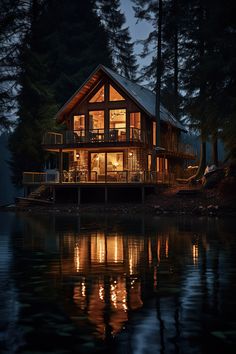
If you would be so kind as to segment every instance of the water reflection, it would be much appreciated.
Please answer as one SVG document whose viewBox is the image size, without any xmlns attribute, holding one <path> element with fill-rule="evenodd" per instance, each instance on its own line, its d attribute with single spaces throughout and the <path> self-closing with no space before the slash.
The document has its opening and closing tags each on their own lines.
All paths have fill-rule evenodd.
<svg viewBox="0 0 236 354">
<path fill-rule="evenodd" d="M 120 218 L 88 216 L 79 218 L 71 216 L 59 217 L 42 216 L 38 217 L 23 215 L 15 220 L 15 226 L 11 232 L 11 258 L 14 254 L 13 271 L 7 275 L 17 289 L 14 293 L 19 295 L 19 302 L 31 307 L 27 312 L 21 311 L 20 322 L 28 326 L 31 320 L 31 332 L 33 337 L 35 318 L 41 314 L 45 317 L 45 307 L 54 311 L 44 328 L 59 339 L 75 333 L 85 346 L 85 350 L 92 341 L 101 340 L 105 346 L 101 352 L 134 353 L 180 353 L 209 353 L 213 348 L 234 353 L 236 328 L 235 303 L 236 286 L 233 281 L 236 275 L 236 262 L 234 256 L 236 245 L 234 237 L 235 229 L 233 223 L 215 219 L 163 218 Z M 66 323 L 67 332 L 57 327 L 58 306 L 66 317 L 61 321 Z M 64 353 L 74 350 L 74 343 L 67 344 L 64 338 L 60 346 L 64 348 Z M 24 337 L 24 344 L 27 349 L 32 337 Z M 35 307 L 35 298 L 41 304 L 39 308 Z M 96 352 L 98 347 L 91 347 L 89 352 Z M 84 341 L 89 332 L 88 343 Z M 39 338 L 43 339 L 45 335 L 44 331 Z M 83 353 L 83 346 L 79 348 Z"/>
</svg>

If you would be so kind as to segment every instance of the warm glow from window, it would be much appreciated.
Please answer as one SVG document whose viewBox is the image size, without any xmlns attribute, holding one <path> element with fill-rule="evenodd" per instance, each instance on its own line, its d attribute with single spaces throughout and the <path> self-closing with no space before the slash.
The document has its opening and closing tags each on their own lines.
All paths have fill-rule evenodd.
<svg viewBox="0 0 236 354">
<path fill-rule="evenodd" d="M 168 159 L 165 158 L 165 171 L 168 171 Z"/>
<path fill-rule="evenodd" d="M 156 122 L 153 122 L 153 145 L 156 145 Z"/>
<path fill-rule="evenodd" d="M 107 171 L 123 171 L 123 153 L 121 152 L 117 152 L 119 153 L 107 153 Z"/>
<path fill-rule="evenodd" d="M 130 113 L 130 139 L 133 140 L 139 140 L 140 136 L 141 122 L 141 116 L 140 112 L 133 112 L 135 113 Z"/>
<path fill-rule="evenodd" d="M 152 156 L 151 154 L 148 154 L 148 171 L 151 171 L 151 168 Z"/>
<path fill-rule="evenodd" d="M 89 130 L 98 130 L 96 129 L 104 130 L 104 111 L 90 111 L 89 114 Z"/>
<path fill-rule="evenodd" d="M 89 102 L 91 103 L 100 102 L 104 102 L 104 86 L 102 86 L 95 94 L 90 100 Z"/>
<path fill-rule="evenodd" d="M 92 262 L 104 263 L 106 255 L 105 238 L 105 237 L 104 233 L 97 233 L 97 234 L 92 236 L 91 239 L 91 258 Z"/>
<path fill-rule="evenodd" d="M 78 131 L 85 130 L 85 116 L 83 115 L 75 115 L 74 118 L 74 131 Z"/>
<path fill-rule="evenodd" d="M 125 141 L 126 139 L 126 109 L 118 109 L 114 110 L 110 110 L 109 113 L 109 123 L 110 135 L 110 139 L 116 141 Z"/>
<path fill-rule="evenodd" d="M 193 244 L 192 247 L 192 253 L 193 261 L 194 265 L 197 265 L 199 256 L 198 244 Z"/>
<path fill-rule="evenodd" d="M 161 158 L 157 157 L 156 162 L 156 168 L 157 172 L 160 172 L 160 159 Z"/>
<path fill-rule="evenodd" d="M 115 90 L 113 86 L 109 85 L 109 101 L 118 101 L 125 100 L 123 96 L 116 90 Z"/>
</svg>

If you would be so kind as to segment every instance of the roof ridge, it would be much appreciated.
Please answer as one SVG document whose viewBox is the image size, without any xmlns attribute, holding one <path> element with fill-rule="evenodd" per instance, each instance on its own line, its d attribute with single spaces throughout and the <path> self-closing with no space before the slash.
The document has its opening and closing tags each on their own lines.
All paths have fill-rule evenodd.
<svg viewBox="0 0 236 354">
<path fill-rule="evenodd" d="M 100 67 L 105 68 L 103 69 L 108 70 L 110 71 L 116 75 L 120 76 L 122 79 L 126 80 L 132 84 L 132 85 L 136 85 L 142 89 L 147 91 L 153 94 L 154 96 L 155 94 L 156 93 L 142 85 L 139 84 L 118 73 L 112 69 L 109 68 L 101 64 Z"/>
</svg>

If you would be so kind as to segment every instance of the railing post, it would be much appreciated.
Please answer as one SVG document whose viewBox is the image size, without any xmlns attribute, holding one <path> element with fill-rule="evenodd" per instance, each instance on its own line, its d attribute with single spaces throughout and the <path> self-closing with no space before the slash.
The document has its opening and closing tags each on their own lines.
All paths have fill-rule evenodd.
<svg viewBox="0 0 236 354">
<path fill-rule="evenodd" d="M 62 181 L 62 174 L 63 160 L 63 156 L 62 149 L 59 149 L 59 182 L 61 185 Z"/>
</svg>

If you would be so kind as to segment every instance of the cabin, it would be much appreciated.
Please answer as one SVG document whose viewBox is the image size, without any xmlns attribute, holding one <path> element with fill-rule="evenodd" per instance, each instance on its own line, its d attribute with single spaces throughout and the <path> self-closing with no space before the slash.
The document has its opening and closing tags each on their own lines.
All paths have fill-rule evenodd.
<svg viewBox="0 0 236 354">
<path fill-rule="evenodd" d="M 146 194 L 158 185 L 174 183 L 175 179 L 182 177 L 183 170 L 187 167 L 189 161 L 196 159 L 192 146 L 182 144 L 182 135 L 187 133 L 185 127 L 165 108 L 161 104 L 160 119 L 160 128 L 157 124 L 155 113 L 155 93 L 131 81 L 102 65 L 99 65 L 86 81 L 64 105 L 58 112 L 55 118 L 58 125 L 58 131 L 45 132 L 42 143 L 45 150 L 50 154 L 45 171 L 41 172 L 24 172 L 23 183 L 26 188 L 26 196 L 34 190 L 36 185 L 41 190 L 49 188 L 53 196 L 53 201 L 64 202 L 67 198 L 70 202 L 79 203 L 83 200 L 90 201 L 90 197 L 97 194 L 99 200 L 107 202 L 112 199 L 118 200 L 121 195 L 125 196 L 132 201 L 132 195 L 140 195 L 140 200 L 144 200 Z M 157 146 L 157 129 L 160 129 L 160 141 Z"/>
</svg>

